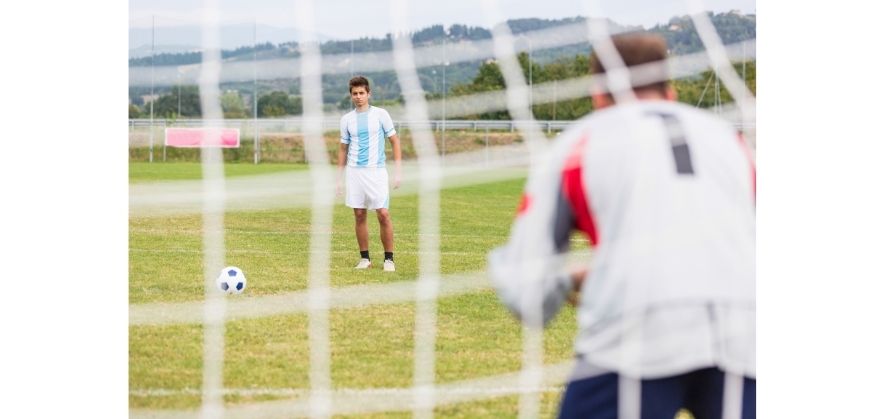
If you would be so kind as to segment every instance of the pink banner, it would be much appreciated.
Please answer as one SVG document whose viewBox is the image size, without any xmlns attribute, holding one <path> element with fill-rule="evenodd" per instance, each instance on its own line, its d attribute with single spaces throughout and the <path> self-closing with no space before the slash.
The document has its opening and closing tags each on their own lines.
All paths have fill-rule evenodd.
<svg viewBox="0 0 885 419">
<path fill-rule="evenodd" d="M 171 147 L 196 148 L 212 147 L 233 148 L 239 147 L 239 129 L 229 128 L 214 129 L 210 128 L 166 128 L 165 133 L 165 145 Z M 218 133 L 219 137 L 210 140 L 209 133 L 214 131 Z"/>
</svg>

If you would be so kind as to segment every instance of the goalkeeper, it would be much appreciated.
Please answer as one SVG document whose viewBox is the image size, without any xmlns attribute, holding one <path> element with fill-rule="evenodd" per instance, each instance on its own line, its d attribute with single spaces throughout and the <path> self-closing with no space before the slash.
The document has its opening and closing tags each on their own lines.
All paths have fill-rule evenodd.
<svg viewBox="0 0 885 419">
<path fill-rule="evenodd" d="M 638 407 L 641 418 L 672 418 L 681 409 L 688 409 L 697 419 L 722 417 L 724 410 L 740 410 L 744 418 L 755 417 L 755 171 L 751 152 L 731 125 L 708 112 L 678 103 L 665 74 L 667 44 L 662 38 L 645 33 L 613 37 L 614 47 L 629 70 L 636 66 L 659 71 L 655 82 L 637 78 L 639 73 L 631 70 L 632 100 L 616 103 L 611 93 L 596 84 L 590 94 L 595 111 L 577 122 L 556 139 L 543 170 L 530 177 L 508 242 L 489 255 L 489 273 L 500 298 L 514 314 L 528 324 L 545 325 L 569 297 L 576 301 L 579 330 L 575 341 L 576 365 L 561 401 L 560 418 L 614 418 Z M 571 234 L 580 231 L 593 245 L 592 260 L 578 269 L 564 270 Z M 595 52 L 591 56 L 591 74 L 606 75 L 606 68 Z"/>
</svg>

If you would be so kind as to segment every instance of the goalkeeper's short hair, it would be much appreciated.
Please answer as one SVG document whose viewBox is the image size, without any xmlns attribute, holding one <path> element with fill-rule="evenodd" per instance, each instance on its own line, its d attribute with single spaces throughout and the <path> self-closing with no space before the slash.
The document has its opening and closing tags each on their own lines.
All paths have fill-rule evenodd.
<svg viewBox="0 0 885 419">
<path fill-rule="evenodd" d="M 665 39 L 657 35 L 645 33 L 631 33 L 627 34 L 616 35 L 611 38 L 617 52 L 627 68 L 650 63 L 658 62 L 663 66 L 667 57 L 667 44 Z M 665 93 L 669 83 L 666 77 L 652 83 L 642 84 L 636 83 L 631 75 L 631 84 L 634 91 L 650 89 Z M 590 56 L 590 74 L 604 74 L 606 70 L 595 49 Z"/>
</svg>

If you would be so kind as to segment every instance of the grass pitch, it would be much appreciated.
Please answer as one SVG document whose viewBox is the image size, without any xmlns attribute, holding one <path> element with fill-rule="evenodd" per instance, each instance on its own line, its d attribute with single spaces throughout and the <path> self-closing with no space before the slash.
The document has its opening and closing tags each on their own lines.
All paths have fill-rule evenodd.
<svg viewBox="0 0 885 419">
<path fill-rule="evenodd" d="M 415 304 L 403 303 L 352 309 L 335 309 L 330 312 L 331 368 L 333 387 L 343 389 L 406 388 L 412 386 Z M 225 336 L 224 387 L 233 391 L 224 398 L 229 406 L 287 398 L 284 392 L 309 389 L 307 317 L 301 313 L 227 322 Z M 519 371 L 521 363 L 521 327 L 490 290 L 439 299 L 436 350 L 436 383 L 449 383 Z M 310 209 L 295 209 L 225 213 L 225 263 L 243 268 L 249 283 L 243 295 L 227 297 L 245 299 L 307 289 Z M 167 217 L 131 218 L 129 226 L 129 304 L 198 301 L 204 298 L 201 219 L 199 215 Z M 132 409 L 198 409 L 202 376 L 202 329 L 200 325 L 131 326 L 129 329 L 129 402 Z M 488 251 L 506 241 L 524 181 L 518 180 L 442 190 L 441 200 L 441 274 L 485 271 Z M 352 211 L 336 200 L 329 279 L 333 287 L 415 280 L 418 272 L 417 195 L 393 195 L 390 208 L 395 230 L 397 272 L 383 273 L 379 263 L 383 258 L 377 221 L 369 214 L 370 250 L 375 266 L 369 271 L 359 272 L 352 269 L 359 257 L 353 229 Z M 566 306 L 545 333 L 545 363 L 556 363 L 570 359 L 576 326 L 574 309 Z M 436 412 L 441 417 L 515 417 L 519 398 L 510 396 L 437 407 Z M 201 173 L 199 163 L 131 163 L 130 183 L 198 179 Z M 300 164 L 225 164 L 225 176 L 249 176 L 289 170 L 305 170 Z M 542 417 L 553 417 L 557 409 L 560 391 L 549 391 L 542 396 Z M 389 412 L 355 417 L 407 417 L 411 412 Z"/>
</svg>

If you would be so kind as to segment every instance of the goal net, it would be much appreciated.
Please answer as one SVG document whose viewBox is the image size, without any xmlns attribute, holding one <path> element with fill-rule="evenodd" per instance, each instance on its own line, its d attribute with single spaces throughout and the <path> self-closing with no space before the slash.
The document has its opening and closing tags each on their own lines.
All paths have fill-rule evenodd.
<svg viewBox="0 0 885 419">
<path fill-rule="evenodd" d="M 448 407 L 511 396 L 519 417 L 530 418 L 552 413 L 573 364 L 567 359 L 549 360 L 550 340 L 538 327 L 526 326 L 514 330 L 519 337 L 519 366 L 507 371 L 464 379 L 440 379 L 440 353 L 464 350 L 475 340 L 463 339 L 453 349 L 441 334 L 442 301 L 491 291 L 484 266 L 451 267 L 443 259 L 459 252 L 448 243 L 446 191 L 521 180 L 539 167 L 557 133 L 571 121 L 537 115 L 543 112 L 565 114 L 563 102 L 586 101 L 592 84 L 617 92 L 624 80 L 657 81 L 663 73 L 697 87 L 691 105 L 704 105 L 734 124 L 755 150 L 755 81 L 747 81 L 747 66 L 755 64 L 755 37 L 725 43 L 701 2 L 689 2 L 685 12 L 700 49 L 671 54 L 667 62 L 637 69 L 628 78 L 577 76 L 539 78 L 534 72 L 562 57 L 586 56 L 593 47 L 603 60 L 619 60 L 611 51 L 610 36 L 637 29 L 594 18 L 578 19 L 564 25 L 517 31 L 504 23 L 508 18 L 500 1 L 484 0 L 475 12 L 485 16 L 491 36 L 477 39 L 455 38 L 450 26 L 441 41 L 419 42 L 411 36 L 410 18 L 418 6 L 405 0 L 392 0 L 388 6 L 391 38 L 387 49 L 326 53 L 315 19 L 316 1 L 296 0 L 297 20 L 291 23 L 303 33 L 294 56 L 243 60 L 222 60 L 219 1 L 206 0 L 203 11 L 199 64 L 130 66 L 130 87 L 168 89 L 181 85 L 198 85 L 202 117 L 179 127 L 201 128 L 201 142 L 222 143 L 221 133 L 237 128 L 237 147 L 255 143 L 254 153 L 243 161 L 261 166 L 259 155 L 262 123 L 285 124 L 300 142 L 305 169 L 226 178 L 231 151 L 215 147 L 199 148 L 200 180 L 147 182 L 130 184 L 130 228 L 141 220 L 194 219 L 200 239 L 174 251 L 201 260 L 201 293 L 164 298 L 161 285 L 158 297 L 145 296 L 130 304 L 130 331 L 162 327 L 198 326 L 200 386 L 157 384 L 130 377 L 131 417 L 323 417 L 401 412 L 418 417 L 431 417 Z M 326 134 L 335 130 L 342 114 L 329 99 L 347 91 L 346 80 L 353 74 L 393 75 L 401 100 L 384 102 L 410 152 L 403 164 L 403 193 L 416 196 L 414 229 L 397 229 L 397 243 L 410 243 L 397 259 L 403 260 L 398 279 L 362 282 L 337 264 L 356 253 L 349 218 L 343 228 L 336 218 L 335 163 Z M 335 332 L 337 312 L 380 306 L 409 307 L 393 313 L 412 317 L 397 321 L 410 328 L 411 386 L 386 386 L 383 379 L 345 387 L 336 383 L 336 364 L 361 365 L 336 354 L 345 338 Z M 232 242 L 230 234 L 241 234 L 226 223 L 231 214 L 263 214 L 290 209 L 304 210 L 304 219 L 253 224 L 247 234 L 271 236 L 297 230 L 289 239 L 304 240 L 303 252 L 291 255 L 290 263 L 304 265 L 296 285 L 261 290 L 264 254 L 244 240 Z M 302 108 L 297 115 L 265 122 L 255 115 L 227 119 L 221 101 L 226 89 L 282 80 L 297 84 Z M 231 323 L 296 315 L 305 320 L 289 324 L 257 323 L 302 337 L 305 343 L 288 358 L 269 359 L 258 350 L 240 369 L 225 366 L 235 339 L 247 339 L 231 328 Z M 499 90 L 453 90 L 427 78 L 428 71 L 451 71 L 469 63 L 495 63 L 505 86 Z M 248 369 L 260 371 L 264 363 L 303 363 L 307 379 L 304 387 L 277 386 L 264 379 L 234 379 Z M 246 295 L 229 297 L 217 290 L 215 280 L 220 268 L 238 263 L 250 280 Z M 167 128 L 167 121 L 153 115 L 138 119 L 140 148 L 148 130 Z M 154 250 L 131 241 L 131 275 L 140 275 L 137 258 Z M 152 340 L 146 331 L 129 345 L 184 345 L 184 341 Z M 606 16 L 601 2 L 587 1 L 582 14 L 588 16 Z M 130 357 L 130 370 L 139 370 L 165 360 Z M 471 133 L 472 148 L 457 148 L 460 131 Z M 514 140 L 497 144 L 488 133 L 512 133 Z M 344 80 L 336 93 L 323 91 L 329 79 Z M 188 396 L 198 404 L 163 402 L 172 396 Z M 571 252 L 576 260 L 593 257 L 585 247 Z M 481 226 L 465 226 L 458 234 L 480 234 Z M 347 247 L 338 246 L 333 232 L 341 230 Z M 490 247 L 462 249 L 486 256 Z M 252 260 L 230 256 L 251 251 L 256 255 Z M 518 201 L 504 203 L 511 217 Z M 282 267 L 273 274 L 292 274 L 293 269 Z M 483 119 L 495 113 L 508 115 L 502 119 Z M 471 316 L 471 311 L 461 306 L 458 315 Z M 555 344 L 571 347 L 570 339 Z M 152 165 L 163 165 L 151 155 Z"/>
</svg>

